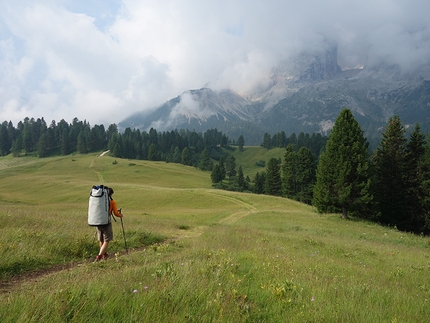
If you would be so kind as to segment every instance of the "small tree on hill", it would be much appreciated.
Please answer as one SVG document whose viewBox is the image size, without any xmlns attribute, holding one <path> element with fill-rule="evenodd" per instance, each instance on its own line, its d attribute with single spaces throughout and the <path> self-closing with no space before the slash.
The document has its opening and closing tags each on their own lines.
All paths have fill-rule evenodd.
<svg viewBox="0 0 430 323">
<path fill-rule="evenodd" d="M 244 137 L 241 135 L 240 135 L 237 142 L 239 149 L 240 152 L 243 152 L 244 148 L 245 140 L 244 142 Z"/>
</svg>

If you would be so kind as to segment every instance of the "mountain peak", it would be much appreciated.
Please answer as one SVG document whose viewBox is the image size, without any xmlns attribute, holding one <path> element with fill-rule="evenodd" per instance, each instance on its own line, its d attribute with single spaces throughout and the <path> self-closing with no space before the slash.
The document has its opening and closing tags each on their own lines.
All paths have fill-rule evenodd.
<svg viewBox="0 0 430 323">
<path fill-rule="evenodd" d="M 190 90 L 167 102 L 151 113 L 134 115 L 118 124 L 119 129 L 140 125 L 139 129 L 147 131 L 152 127 L 161 131 L 185 128 L 200 131 L 216 128 L 235 140 L 242 134 L 249 144 L 260 144 L 265 132 L 272 133 L 283 131 L 288 134 L 301 132 L 310 133 L 319 132 L 328 133 L 341 110 L 346 107 L 351 109 L 363 129 L 370 138 L 378 135 L 390 116 L 399 115 L 406 124 L 419 122 L 423 130 L 430 129 L 430 72 L 430 66 L 424 67 L 419 70 L 405 72 L 398 66 L 386 64 L 358 69 L 342 71 L 337 61 L 337 46 L 331 45 L 319 51 L 302 52 L 282 62 L 267 73 L 259 84 L 242 96 L 230 90 L 215 91 L 209 88 Z"/>
</svg>

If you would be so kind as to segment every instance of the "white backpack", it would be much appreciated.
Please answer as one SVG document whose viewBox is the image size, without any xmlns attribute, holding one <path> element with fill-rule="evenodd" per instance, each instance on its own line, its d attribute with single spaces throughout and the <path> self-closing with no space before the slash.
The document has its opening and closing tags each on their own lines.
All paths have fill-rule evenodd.
<svg viewBox="0 0 430 323">
<path fill-rule="evenodd" d="M 110 217 L 109 210 L 110 206 L 109 189 L 107 186 L 100 185 L 98 186 L 93 186 L 90 192 L 88 212 L 88 225 L 93 226 L 97 226 L 106 225 L 110 223 Z"/>
</svg>

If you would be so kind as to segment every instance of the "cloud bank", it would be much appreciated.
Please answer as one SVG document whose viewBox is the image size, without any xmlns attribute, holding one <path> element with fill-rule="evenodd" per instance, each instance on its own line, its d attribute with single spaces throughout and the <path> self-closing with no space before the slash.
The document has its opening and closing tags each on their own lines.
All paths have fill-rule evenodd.
<svg viewBox="0 0 430 323">
<path fill-rule="evenodd" d="M 402 0 L 323 0 L 283 1 L 229 0 L 207 1 L 185 0 L 175 1 L 125 0 L 121 1 L 49 0 L 18 0 L 0 3 L 0 119 L 16 123 L 27 117 L 44 117 L 47 122 L 64 119 L 70 123 L 74 117 L 89 121 L 91 125 L 117 123 L 137 111 L 152 109 L 187 90 L 204 87 L 207 83 L 215 89 L 230 88 L 238 92 L 246 91 L 258 81 L 264 73 L 281 61 L 302 50 L 320 48 L 327 39 L 338 44 L 338 62 L 345 69 L 383 61 L 398 64 L 405 70 L 429 63 L 430 53 L 430 2 L 421 0 L 410 1 Z"/>
</svg>

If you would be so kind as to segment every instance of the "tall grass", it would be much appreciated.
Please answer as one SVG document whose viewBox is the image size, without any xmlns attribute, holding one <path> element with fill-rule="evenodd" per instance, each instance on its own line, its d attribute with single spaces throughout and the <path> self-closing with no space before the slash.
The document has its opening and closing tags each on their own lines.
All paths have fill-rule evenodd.
<svg viewBox="0 0 430 323">
<path fill-rule="evenodd" d="M 211 190 L 209 173 L 180 165 L 129 161 L 95 156 L 74 156 L 70 158 L 54 158 L 24 166 L 14 166 L 13 175 L 6 175 L 0 170 L 0 224 L 0 271 L 4 282 L 19 273 L 71 262 L 78 264 L 66 270 L 52 272 L 3 287 L 4 292 L 0 296 L 0 322 L 328 322 L 427 322 L 430 315 L 430 247 L 429 238 L 402 233 L 392 229 L 361 221 L 345 221 L 338 215 L 319 216 L 311 207 L 287 199 L 258 195 Z M 101 179 L 115 189 L 114 197 L 125 212 L 124 225 L 131 253 L 125 254 L 120 223 L 114 223 L 115 240 L 109 247 L 113 256 L 108 261 L 93 263 L 88 261 L 95 253 L 91 250 L 94 230 L 86 225 L 86 212 L 89 188 Z M 5 186 L 2 178 L 13 178 L 15 185 L 11 193 Z M 30 187 L 29 193 L 21 194 L 25 187 Z M 69 184 L 64 192 L 64 180 Z"/>
</svg>

